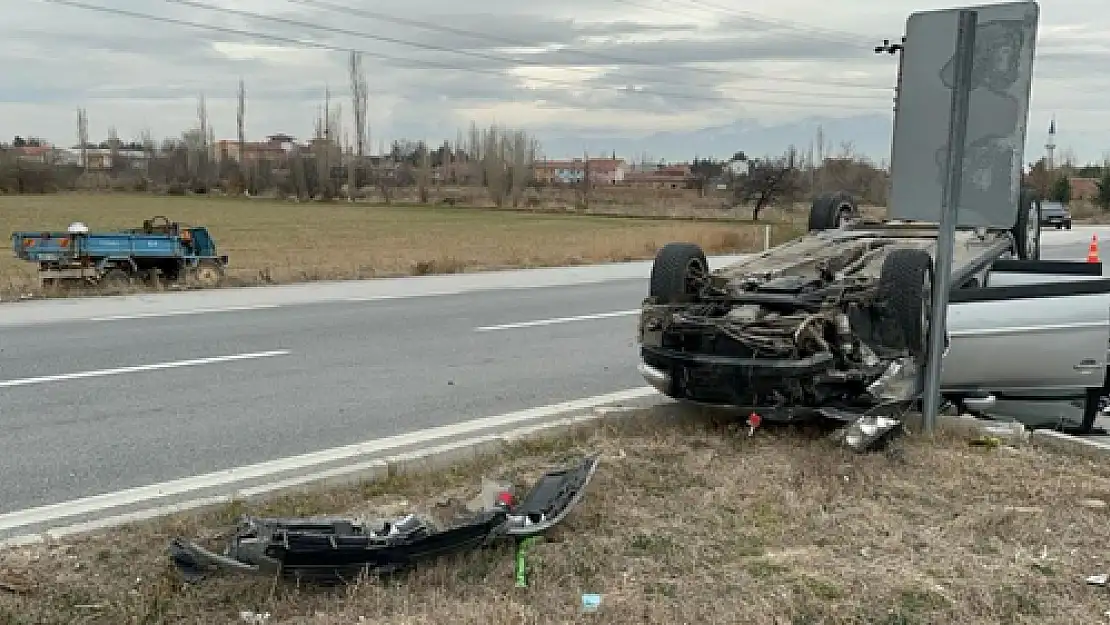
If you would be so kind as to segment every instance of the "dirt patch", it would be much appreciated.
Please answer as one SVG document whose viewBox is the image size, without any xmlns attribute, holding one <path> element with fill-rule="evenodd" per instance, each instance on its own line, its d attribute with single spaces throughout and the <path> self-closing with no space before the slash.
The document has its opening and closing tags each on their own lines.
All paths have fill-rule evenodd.
<svg viewBox="0 0 1110 625">
<path fill-rule="evenodd" d="M 1108 510 L 1087 500 L 1110 501 L 1110 468 L 1034 449 L 976 448 L 957 438 L 907 440 L 891 451 L 859 457 L 812 433 L 764 431 L 751 438 L 734 426 L 693 422 L 652 431 L 630 425 L 554 442 L 523 445 L 503 457 L 441 473 L 277 498 L 249 507 L 251 513 L 284 515 L 394 513 L 405 510 L 427 511 L 477 493 L 481 476 L 508 477 L 523 485 L 549 467 L 577 460 L 585 452 L 602 451 L 602 462 L 583 502 L 546 540 L 531 548 L 532 586 L 515 589 L 511 548 L 505 547 L 446 560 L 390 581 L 371 579 L 329 590 L 224 574 L 190 587 L 169 567 L 166 546 L 172 535 L 184 534 L 216 547 L 243 505 L 134 526 L 104 535 L 0 553 L 0 623 L 234 623 L 241 611 L 270 612 L 269 624 L 408 623 L 560 623 L 576 621 L 582 593 L 601 594 L 601 623 L 1091 623 L 1101 621 L 1110 601 L 1106 589 L 1086 585 L 1083 578 L 1110 568 L 1103 551 Z"/>
<path fill-rule="evenodd" d="M 150 216 L 163 215 L 180 222 L 209 226 L 221 251 L 230 256 L 229 283 L 239 285 L 448 273 L 495 268 L 553 266 L 651 258 L 662 244 L 676 240 L 698 242 L 711 254 L 762 250 L 765 223 L 712 222 L 687 220 L 539 214 L 522 211 L 414 206 L 383 207 L 339 202 L 328 204 L 259 200 L 159 197 L 106 194 L 65 194 L 49 196 L 0 196 L 0 231 L 63 229 L 73 221 L 85 221 L 94 231 L 138 226 Z M 11 252 L 0 256 L 0 291 L 10 295 L 37 291 L 36 266 L 16 259 Z M 773 246 L 799 234 L 794 223 L 771 220 Z"/>
</svg>

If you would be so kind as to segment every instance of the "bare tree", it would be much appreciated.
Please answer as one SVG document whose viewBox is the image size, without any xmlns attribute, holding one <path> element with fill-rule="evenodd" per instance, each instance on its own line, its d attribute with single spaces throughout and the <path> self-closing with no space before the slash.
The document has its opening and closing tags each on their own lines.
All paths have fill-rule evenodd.
<svg viewBox="0 0 1110 625">
<path fill-rule="evenodd" d="M 579 204 L 583 210 L 589 210 L 591 182 L 591 173 L 590 162 L 588 152 L 584 152 L 583 159 L 583 176 L 580 184 L 579 197 L 580 199 Z"/>
<path fill-rule="evenodd" d="M 250 192 L 254 178 L 252 172 L 248 171 L 245 146 L 245 128 L 246 98 L 245 83 L 241 77 L 238 84 L 237 111 L 236 119 L 237 131 L 238 154 L 237 159 L 239 175 L 245 179 L 243 189 Z"/>
<path fill-rule="evenodd" d="M 741 177 L 733 189 L 733 204 L 745 204 L 754 201 L 752 217 L 753 221 L 757 221 L 762 210 L 779 200 L 788 201 L 792 203 L 799 190 L 799 172 L 797 168 L 797 151 L 792 145 L 784 156 L 776 158 L 767 158 L 751 161 L 747 174 Z"/>
<path fill-rule="evenodd" d="M 120 157 L 120 140 L 116 128 L 112 125 L 109 129 L 107 142 L 110 156 L 110 172 L 116 173 L 122 170 L 122 165 Z"/>
<path fill-rule="evenodd" d="M 88 145 L 89 141 L 88 132 L 88 124 L 87 113 L 84 108 L 79 108 L 77 112 L 78 114 L 78 138 L 81 157 L 81 161 L 83 169 L 87 173 L 89 169 L 88 158 Z"/>
<path fill-rule="evenodd" d="M 511 136 L 511 163 L 510 168 L 511 190 L 511 201 L 514 208 L 519 207 L 525 189 L 532 178 L 532 171 L 538 147 L 537 142 L 529 137 L 527 133 L 521 130 L 515 130 Z"/>
<path fill-rule="evenodd" d="M 507 174 L 505 158 L 505 138 L 499 128 L 494 124 L 483 132 L 481 165 L 489 195 L 495 206 L 499 208 L 503 206 L 507 195 Z"/>
<path fill-rule="evenodd" d="M 368 101 L 368 87 L 362 67 L 360 52 L 351 51 L 349 59 L 349 72 L 355 147 L 355 157 L 348 166 L 348 199 L 353 201 L 354 195 L 359 184 L 359 177 L 358 172 L 363 165 L 366 154 L 367 134 L 367 125 L 366 120 Z"/>
<path fill-rule="evenodd" d="M 420 204 L 429 204 L 429 185 L 431 174 L 431 156 L 430 151 L 426 142 L 421 142 L 418 157 L 418 165 L 416 168 L 416 180 Z"/>
<path fill-rule="evenodd" d="M 197 113 L 198 117 L 198 140 L 196 148 L 195 166 L 191 168 L 192 186 L 202 188 L 206 194 L 211 186 L 210 160 L 211 146 L 213 139 L 212 129 L 209 124 L 205 95 L 201 93 L 198 97 Z"/>
</svg>

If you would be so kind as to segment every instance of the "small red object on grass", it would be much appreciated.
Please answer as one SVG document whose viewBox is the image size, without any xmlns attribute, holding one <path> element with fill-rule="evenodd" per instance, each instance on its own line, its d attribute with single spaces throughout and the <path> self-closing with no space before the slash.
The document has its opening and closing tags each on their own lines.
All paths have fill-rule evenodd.
<svg viewBox="0 0 1110 625">
<path fill-rule="evenodd" d="M 748 427 L 749 425 L 749 437 L 754 436 L 755 430 L 759 427 L 762 420 L 761 416 L 754 412 L 749 415 L 747 422 Z"/>
</svg>

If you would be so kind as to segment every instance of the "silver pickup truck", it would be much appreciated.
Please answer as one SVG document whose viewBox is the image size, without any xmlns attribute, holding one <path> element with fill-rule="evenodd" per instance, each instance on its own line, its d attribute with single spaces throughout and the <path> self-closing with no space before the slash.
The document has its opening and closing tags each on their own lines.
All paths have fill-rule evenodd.
<svg viewBox="0 0 1110 625">
<path fill-rule="evenodd" d="M 694 244 L 672 242 L 658 251 L 640 317 L 640 374 L 661 392 L 679 400 L 755 411 L 769 421 L 792 421 L 817 417 L 852 419 L 885 404 L 912 401 L 920 394 L 919 382 L 926 355 L 936 224 L 898 220 L 876 222 L 859 219 L 854 203 L 844 193 L 816 199 L 811 209 L 810 234 L 709 273 L 704 253 Z M 1010 229 L 959 228 L 957 232 L 942 376 L 942 394 L 960 408 L 987 416 L 1011 416 L 1046 424 L 1090 430 L 1106 386 L 1110 322 L 1110 281 L 1101 277 L 1101 264 L 1040 260 L 1039 202 L 1025 192 Z"/>
</svg>

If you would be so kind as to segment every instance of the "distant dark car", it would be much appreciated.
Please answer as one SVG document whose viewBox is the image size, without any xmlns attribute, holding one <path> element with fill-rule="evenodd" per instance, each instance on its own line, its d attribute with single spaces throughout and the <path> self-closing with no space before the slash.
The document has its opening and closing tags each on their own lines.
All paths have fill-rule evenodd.
<svg viewBox="0 0 1110 625">
<path fill-rule="evenodd" d="M 1067 206 L 1059 202 L 1051 201 L 1045 201 L 1041 203 L 1041 211 L 1040 224 L 1043 226 L 1053 226 L 1057 229 L 1065 228 L 1069 230 L 1072 228 L 1072 218 Z"/>
</svg>

